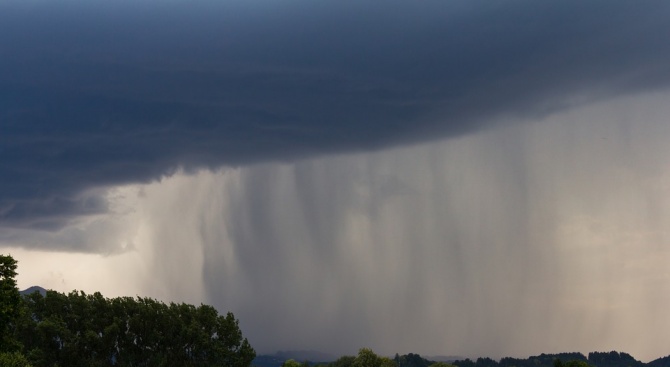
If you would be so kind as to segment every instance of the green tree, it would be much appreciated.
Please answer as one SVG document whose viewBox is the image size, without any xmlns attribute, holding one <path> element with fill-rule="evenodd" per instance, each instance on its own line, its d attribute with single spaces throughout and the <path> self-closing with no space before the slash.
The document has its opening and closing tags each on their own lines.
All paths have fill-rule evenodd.
<svg viewBox="0 0 670 367">
<path fill-rule="evenodd" d="M 21 311 L 21 299 L 19 291 L 17 287 L 15 278 L 17 274 L 16 270 L 17 266 L 17 261 L 8 255 L 0 255 L 0 351 L 10 351 L 18 349 L 18 345 L 11 335 L 13 326 Z"/>
<path fill-rule="evenodd" d="M 38 292 L 21 297 L 16 286 L 16 261 L 8 256 L 0 256 L 0 352 L 24 351 L 25 354 L 2 354 L 1 366 L 12 366 L 25 360 L 37 367 L 69 366 L 73 367 L 106 366 L 167 366 L 248 367 L 255 357 L 255 351 L 241 333 L 238 322 L 231 312 L 220 316 L 216 309 L 209 305 L 167 304 L 148 298 L 133 298 L 127 297 L 108 299 L 97 293 L 91 295 L 77 290 L 67 294 L 48 290 L 45 297 Z"/>
<path fill-rule="evenodd" d="M 9 353 L 10 352 L 0 353 L 0 366 L 7 367 L 32 367 L 28 360 L 27 360 L 25 356 L 17 352 Z"/>
<path fill-rule="evenodd" d="M 379 356 L 372 351 L 371 349 L 367 348 L 361 348 L 358 354 L 355 358 L 351 364 L 351 367 L 395 367 L 398 365 L 394 361 L 389 358 Z"/>
<path fill-rule="evenodd" d="M 564 367 L 591 367 L 587 362 L 578 360 L 572 360 L 563 364 Z"/>
<path fill-rule="evenodd" d="M 394 357 L 395 363 L 396 361 L 398 367 L 428 367 L 434 362 L 426 359 L 417 354 L 410 353 L 402 356 L 397 355 Z"/>
<path fill-rule="evenodd" d="M 379 366 L 382 367 L 397 367 L 397 363 L 393 360 L 387 357 L 380 357 L 380 362 Z"/>
<path fill-rule="evenodd" d="M 355 367 L 379 367 L 381 363 L 380 357 L 376 354 L 369 348 L 361 348 L 352 366 Z"/>
<path fill-rule="evenodd" d="M 356 359 L 356 357 L 354 356 L 341 356 L 329 366 L 334 367 L 351 367 Z"/>
<path fill-rule="evenodd" d="M 202 305 L 198 307 L 186 304 L 167 304 L 148 298 L 125 298 L 106 299 L 99 292 L 91 295 L 76 291 L 66 294 L 50 291 L 44 297 L 37 292 L 25 297 L 23 301 L 28 311 L 18 321 L 15 336 L 25 344 L 26 355 L 35 367 L 60 365 L 76 367 L 81 366 L 215 366 L 248 367 L 255 356 L 253 349 L 242 335 L 237 321 L 231 313 L 220 315 L 212 306 Z"/>
</svg>

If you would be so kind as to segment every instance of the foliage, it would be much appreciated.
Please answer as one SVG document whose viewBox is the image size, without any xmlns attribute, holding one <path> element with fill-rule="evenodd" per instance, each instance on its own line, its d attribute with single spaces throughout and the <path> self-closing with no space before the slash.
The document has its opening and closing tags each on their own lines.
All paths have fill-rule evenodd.
<svg viewBox="0 0 670 367">
<path fill-rule="evenodd" d="M 341 357 L 337 359 L 337 360 L 330 364 L 331 367 L 351 367 L 356 359 L 356 357 L 354 356 L 341 356 Z"/>
<path fill-rule="evenodd" d="M 430 361 L 417 354 L 396 355 L 392 360 L 384 357 L 378 357 L 382 367 L 478 367 L 484 367 L 488 366 L 495 367 L 610 367 L 610 365 L 617 367 L 670 367 L 670 356 L 664 357 L 648 363 L 642 363 L 626 353 L 610 352 L 605 353 L 599 352 L 590 353 L 588 358 L 579 352 L 570 352 L 572 353 L 543 354 L 526 358 L 514 358 L 508 357 L 502 358 L 499 362 L 489 358 L 479 358 L 475 361 L 468 359 L 455 361 L 450 363 Z M 345 355 L 330 363 L 308 364 L 312 367 L 352 367 L 358 356 L 349 356 Z M 280 367 L 283 362 L 280 361 L 273 363 L 262 364 L 267 367 Z M 363 356 L 369 357 L 373 354 L 371 350 L 364 348 Z M 307 366 L 304 362 L 301 366 Z"/>
<path fill-rule="evenodd" d="M 371 349 L 367 348 L 360 348 L 358 355 L 354 361 L 351 367 L 379 367 L 381 363 L 380 357 L 375 354 Z"/>
<path fill-rule="evenodd" d="M 302 363 L 298 362 L 293 359 L 289 359 L 282 364 L 282 367 L 309 367 L 309 363 L 308 362 L 304 362 Z"/>
<path fill-rule="evenodd" d="M 614 351 L 609 352 L 595 352 L 589 353 L 588 357 L 588 361 L 591 365 L 599 367 L 641 367 L 643 363 L 634 359 L 632 356 L 626 353 L 621 353 Z"/>
<path fill-rule="evenodd" d="M 0 353 L 0 366 L 5 367 L 32 367 L 31 365 L 25 356 L 17 352 L 10 353 L 6 352 L 4 353 Z"/>
<path fill-rule="evenodd" d="M 148 298 L 133 298 L 127 297 L 108 299 L 97 293 L 90 295 L 76 291 L 66 294 L 50 291 L 44 296 L 37 291 L 22 298 L 16 286 L 17 262 L 10 256 L 0 255 L 0 366 L 68 366 L 207 366 L 248 367 L 255 356 L 255 352 L 241 333 L 238 322 L 231 313 L 221 315 L 209 305 L 167 304 Z"/>
<path fill-rule="evenodd" d="M 76 291 L 66 294 L 48 291 L 46 297 L 36 292 L 23 298 L 27 313 L 17 321 L 15 336 L 23 345 L 29 359 L 36 367 L 61 365 L 68 366 L 217 366 L 248 367 L 256 354 L 239 330 L 238 323 L 231 313 L 220 315 L 212 306 L 202 305 L 198 307 L 186 304 L 167 304 L 148 298 L 137 298 L 125 297 L 110 299 L 104 298 L 99 292 L 91 295 Z"/>
<path fill-rule="evenodd" d="M 572 360 L 564 363 L 559 359 L 555 359 L 554 363 L 554 367 L 591 367 L 588 363 L 582 360 Z"/>
<path fill-rule="evenodd" d="M 358 354 L 352 362 L 350 367 L 396 367 L 396 363 L 392 360 L 386 357 L 381 357 L 374 353 L 371 349 L 367 348 L 361 348 Z"/>
<path fill-rule="evenodd" d="M 405 355 L 400 356 L 396 354 L 394 360 L 397 364 L 398 367 L 428 367 L 435 363 L 424 358 L 417 354 L 410 353 Z"/>
<path fill-rule="evenodd" d="M 0 352 L 5 351 L 11 351 L 19 348 L 16 342 L 11 336 L 12 329 L 16 318 L 20 315 L 21 307 L 21 299 L 15 278 L 17 274 L 16 270 L 17 266 L 17 261 L 8 255 L 0 255 Z"/>
<path fill-rule="evenodd" d="M 526 359 L 513 358 L 507 357 L 503 358 L 498 362 L 489 358 L 479 358 L 475 361 L 468 359 L 453 362 L 452 364 L 458 367 L 552 367 L 556 367 L 555 363 L 574 363 L 571 361 L 580 362 L 587 362 L 586 357 L 580 353 L 561 353 L 559 354 L 542 354 L 538 356 L 532 356 Z"/>
<path fill-rule="evenodd" d="M 647 367 L 670 367 L 670 356 L 665 356 L 652 361 L 647 363 L 646 364 Z"/>
</svg>

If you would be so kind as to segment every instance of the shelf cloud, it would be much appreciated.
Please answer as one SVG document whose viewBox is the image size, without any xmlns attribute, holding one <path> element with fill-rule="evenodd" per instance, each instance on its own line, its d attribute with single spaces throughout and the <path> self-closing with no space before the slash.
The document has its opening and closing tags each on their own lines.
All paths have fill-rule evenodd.
<svg viewBox="0 0 670 367">
<path fill-rule="evenodd" d="M 54 230 L 75 218 L 107 211 L 107 204 L 89 190 L 121 184 L 151 182 L 176 171 L 246 165 L 255 162 L 284 161 L 335 153 L 369 151 L 474 133 L 506 121 L 532 120 L 569 106 L 618 95 L 663 88 L 668 84 L 670 51 L 665 46 L 670 28 L 665 20 L 669 6 L 663 1 L 590 3 L 572 1 L 550 4 L 520 1 L 504 4 L 428 1 L 419 5 L 397 2 L 384 4 L 290 1 L 279 6 L 268 1 L 234 2 L 126 2 L 36 1 L 7 1 L 0 5 L 0 74 L 2 157 L 0 192 L 0 210 L 3 226 Z"/>
</svg>

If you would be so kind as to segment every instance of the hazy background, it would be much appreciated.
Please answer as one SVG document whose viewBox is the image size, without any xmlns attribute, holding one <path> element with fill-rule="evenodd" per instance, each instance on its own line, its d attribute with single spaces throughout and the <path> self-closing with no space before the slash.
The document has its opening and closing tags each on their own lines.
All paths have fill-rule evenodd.
<svg viewBox="0 0 670 367">
<path fill-rule="evenodd" d="M 383 7 L 371 2 L 187 2 L 8 1 L 0 3 L 0 252 L 19 259 L 19 286 L 103 292 L 106 296 L 143 295 L 170 301 L 209 303 L 238 317 L 244 334 L 260 354 L 289 349 L 314 349 L 339 355 L 367 346 L 382 354 L 409 353 L 503 357 L 565 351 L 623 350 L 644 361 L 667 355 L 670 336 L 670 246 L 670 162 L 668 6 L 662 1 L 541 4 L 529 1 L 385 3 Z"/>
</svg>

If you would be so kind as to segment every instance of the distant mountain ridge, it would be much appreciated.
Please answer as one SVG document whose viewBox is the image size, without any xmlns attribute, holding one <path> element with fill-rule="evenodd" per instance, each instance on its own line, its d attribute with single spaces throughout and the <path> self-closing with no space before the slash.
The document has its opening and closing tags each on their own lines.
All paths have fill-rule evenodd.
<svg viewBox="0 0 670 367">
<path fill-rule="evenodd" d="M 42 296 L 45 296 L 47 291 L 47 290 L 39 286 L 32 286 L 20 292 L 18 292 L 22 295 L 27 295 L 31 294 L 35 292 L 39 292 Z"/>
<path fill-rule="evenodd" d="M 302 362 L 304 361 L 308 361 L 313 365 L 331 362 L 338 358 L 330 354 L 317 351 L 301 350 L 296 350 L 294 351 L 279 351 L 273 354 L 267 355 L 259 355 L 252 361 L 252 366 L 257 367 L 279 367 L 287 360 L 291 359 Z"/>
</svg>

